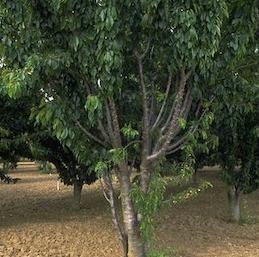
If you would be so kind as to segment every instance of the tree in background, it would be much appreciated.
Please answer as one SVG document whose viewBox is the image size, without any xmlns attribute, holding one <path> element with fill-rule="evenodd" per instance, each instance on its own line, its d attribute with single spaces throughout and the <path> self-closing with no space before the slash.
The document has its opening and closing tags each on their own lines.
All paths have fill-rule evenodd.
<svg viewBox="0 0 259 257">
<path fill-rule="evenodd" d="M 258 153 L 259 147 L 259 136 L 258 132 L 259 116 L 258 109 L 259 111 L 259 84 L 258 69 L 259 65 L 258 46 L 252 44 L 248 53 L 247 57 L 234 68 L 232 72 L 222 85 L 225 89 L 225 93 L 219 97 L 215 107 L 215 115 L 216 117 L 213 129 L 214 133 L 219 137 L 219 146 L 216 152 L 216 161 L 221 165 L 224 170 L 222 177 L 223 181 L 229 185 L 229 190 L 228 194 L 230 209 L 230 216 L 232 221 L 236 222 L 240 222 L 240 197 L 242 193 L 249 193 L 257 189 L 259 185 L 259 157 Z"/>
<path fill-rule="evenodd" d="M 240 219 L 240 197 L 241 193 L 250 193 L 259 187 L 258 152 L 258 105 L 258 97 L 255 99 L 256 90 L 253 90 L 251 97 L 253 98 L 246 102 L 244 95 L 248 92 L 243 92 L 241 101 L 237 101 L 236 96 L 234 102 L 231 102 L 231 98 L 227 103 L 222 104 L 220 114 L 221 118 L 218 117 L 217 124 L 217 134 L 219 138 L 219 147 L 217 155 L 217 159 L 224 170 L 222 177 L 223 181 L 229 185 L 229 190 L 228 195 L 229 199 L 231 220 L 238 222 Z M 232 98 L 233 91 L 230 92 Z"/>
<path fill-rule="evenodd" d="M 37 92 L 41 89 L 49 97 L 48 101 L 43 100 L 34 113 L 38 122 L 44 125 L 52 124 L 52 129 L 58 139 L 71 148 L 80 162 L 99 159 L 94 170 L 104 179 L 113 216 L 113 220 L 123 245 L 124 256 L 135 257 L 143 257 L 147 255 L 147 248 L 143 239 L 143 233 L 150 216 L 159 206 L 164 186 L 158 174 L 165 156 L 184 146 L 188 152 L 187 143 L 198 129 L 201 120 L 210 121 L 212 116 L 205 110 L 212 98 L 204 99 L 204 91 L 211 87 L 217 87 L 217 79 L 230 63 L 238 61 L 245 53 L 249 43 L 255 32 L 255 23 L 257 12 L 256 1 L 236 1 L 230 2 L 213 0 L 204 2 L 180 1 L 122 1 L 95 1 L 85 2 L 68 0 L 64 1 L 1 1 L 1 29 L 2 41 L 1 46 L 4 65 L 1 76 L 9 95 L 17 97 L 22 94 Z M 114 192 L 111 181 L 111 172 L 115 173 L 119 180 L 123 217 L 123 223 L 119 222 L 118 210 L 115 205 Z M 132 170 L 130 165 L 137 159 L 139 160 L 140 182 L 139 186 L 132 182 L 131 177 Z M 189 112 L 194 106 L 198 107 L 196 119 L 191 119 Z"/>
<path fill-rule="evenodd" d="M 195 148 L 196 164 L 198 166 L 219 164 L 223 169 L 222 179 L 229 187 L 228 195 L 230 211 L 230 219 L 235 222 L 240 222 L 240 197 L 242 193 L 250 193 L 258 188 L 258 88 L 259 80 L 258 73 L 259 61 L 258 50 L 258 22 L 257 24 L 257 31 L 255 35 L 248 45 L 245 55 L 237 60 L 229 58 L 229 56 L 220 55 L 216 60 L 214 68 L 216 73 L 222 62 L 222 58 L 228 60 L 226 68 L 216 80 L 218 86 L 210 89 L 208 93 L 216 96 L 211 109 L 215 116 L 210 131 L 211 135 L 207 138 L 217 137 L 217 146 L 210 150 L 209 154 L 201 152 Z M 244 51 L 237 46 L 236 46 L 236 51 Z"/>
<path fill-rule="evenodd" d="M 87 165 L 78 163 L 72 151 L 67 147 L 61 144 L 46 128 L 44 129 L 38 126 L 34 126 L 33 121 L 30 117 L 31 110 L 34 100 L 30 97 L 26 97 L 16 100 L 11 99 L 6 96 L 0 96 L 0 107 L 1 111 L 0 118 L 0 127 L 1 131 L 0 140 L 0 155 L 3 160 L 10 163 L 17 163 L 20 157 L 47 162 L 47 161 L 53 163 L 61 179 L 65 185 L 73 185 L 74 189 L 74 207 L 79 209 L 82 189 L 84 184 L 91 184 L 97 179 L 94 172 L 90 172 Z M 12 182 L 11 178 L 5 175 L 1 178 L 7 182 Z"/>
<path fill-rule="evenodd" d="M 24 156 L 28 156 L 30 151 L 26 145 L 23 136 L 17 134 L 17 130 L 18 131 L 23 129 L 24 122 L 20 123 L 18 118 L 16 119 L 18 115 L 16 111 L 23 110 L 23 104 L 17 102 L 16 106 L 11 107 L 11 102 L 15 102 L 11 99 L 10 102 L 6 102 L 3 97 L 0 97 L 0 107 L 1 111 L 0 116 L 0 156 L 2 164 L 1 176 L 1 180 L 8 183 L 17 181 L 7 175 L 10 168 L 15 168 L 20 157 L 22 152 Z M 24 115 L 22 112 L 20 114 Z"/>
</svg>

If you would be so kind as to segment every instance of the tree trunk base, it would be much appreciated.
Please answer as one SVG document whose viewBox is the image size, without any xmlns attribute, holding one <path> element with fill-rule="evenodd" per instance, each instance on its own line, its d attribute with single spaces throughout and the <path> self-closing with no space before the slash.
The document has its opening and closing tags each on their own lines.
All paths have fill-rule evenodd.
<svg viewBox="0 0 259 257">
<path fill-rule="evenodd" d="M 74 186 L 73 196 L 74 196 L 73 208 L 76 210 L 79 210 L 80 209 L 81 199 L 81 194 L 83 186 L 81 183 L 75 182 L 73 186 Z"/>
<path fill-rule="evenodd" d="M 228 198 L 230 213 L 230 221 L 235 223 L 239 223 L 240 221 L 240 191 L 234 187 L 233 186 L 229 189 L 228 194 Z"/>
</svg>

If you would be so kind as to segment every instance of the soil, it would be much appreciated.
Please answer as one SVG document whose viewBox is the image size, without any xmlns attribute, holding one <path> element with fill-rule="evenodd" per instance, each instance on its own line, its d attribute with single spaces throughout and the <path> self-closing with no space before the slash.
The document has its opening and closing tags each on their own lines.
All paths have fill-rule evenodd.
<svg viewBox="0 0 259 257">
<path fill-rule="evenodd" d="M 112 225 L 109 207 L 100 190 L 98 183 L 83 188 L 82 207 L 79 211 L 73 209 L 72 187 L 61 185 L 59 192 L 56 187 L 57 175 L 42 174 L 35 170 L 35 166 L 22 165 L 15 171 L 10 174 L 12 177 L 21 178 L 16 184 L 0 184 L 0 257 L 121 257 L 122 253 L 115 231 Z M 227 218 L 227 206 L 226 187 L 218 180 L 218 171 L 212 169 L 199 172 L 199 177 L 206 179 L 213 183 L 214 187 L 203 192 L 195 199 L 172 207 L 163 208 L 157 216 L 156 229 L 154 244 L 157 248 L 163 249 L 168 248 L 174 249 L 175 254 L 170 256 L 185 257 L 259 257 L 259 224 L 256 219 L 259 215 L 259 191 L 242 197 L 244 221 L 242 225 L 228 223 Z"/>
</svg>

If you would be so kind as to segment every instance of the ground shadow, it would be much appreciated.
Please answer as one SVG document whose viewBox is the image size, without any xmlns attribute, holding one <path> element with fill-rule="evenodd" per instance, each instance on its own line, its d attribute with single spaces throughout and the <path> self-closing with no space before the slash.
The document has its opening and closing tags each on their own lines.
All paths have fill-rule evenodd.
<svg viewBox="0 0 259 257">
<path fill-rule="evenodd" d="M 34 177 L 31 176 L 31 172 L 22 174 L 20 173 L 12 173 L 17 177 L 21 178 L 17 184 L 0 185 L 0 190 L 0 227 L 16 226 L 23 223 L 52 222 L 59 222 L 61 218 L 64 221 L 69 220 L 73 217 L 84 220 L 87 219 L 94 219 L 98 216 L 102 216 L 110 218 L 109 206 L 98 187 L 89 189 L 89 185 L 85 185 L 83 189 L 81 206 L 80 210 L 75 210 L 73 207 L 73 194 L 71 186 L 62 185 L 60 191 L 56 191 L 56 178 L 46 175 L 42 175 L 35 173 Z"/>
</svg>

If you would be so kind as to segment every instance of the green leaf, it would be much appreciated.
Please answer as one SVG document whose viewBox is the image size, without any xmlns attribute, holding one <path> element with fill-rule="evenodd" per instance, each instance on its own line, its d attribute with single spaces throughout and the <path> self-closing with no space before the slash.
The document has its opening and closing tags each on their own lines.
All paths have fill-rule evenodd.
<svg viewBox="0 0 259 257">
<path fill-rule="evenodd" d="M 109 150 L 109 152 L 111 155 L 112 162 L 117 165 L 118 164 L 120 164 L 124 159 L 125 161 L 126 155 L 126 151 L 124 149 L 120 148 L 117 148 Z"/>
<path fill-rule="evenodd" d="M 185 129 L 187 124 L 187 121 L 185 119 L 181 118 L 179 120 L 179 124 L 182 129 Z"/>
</svg>

